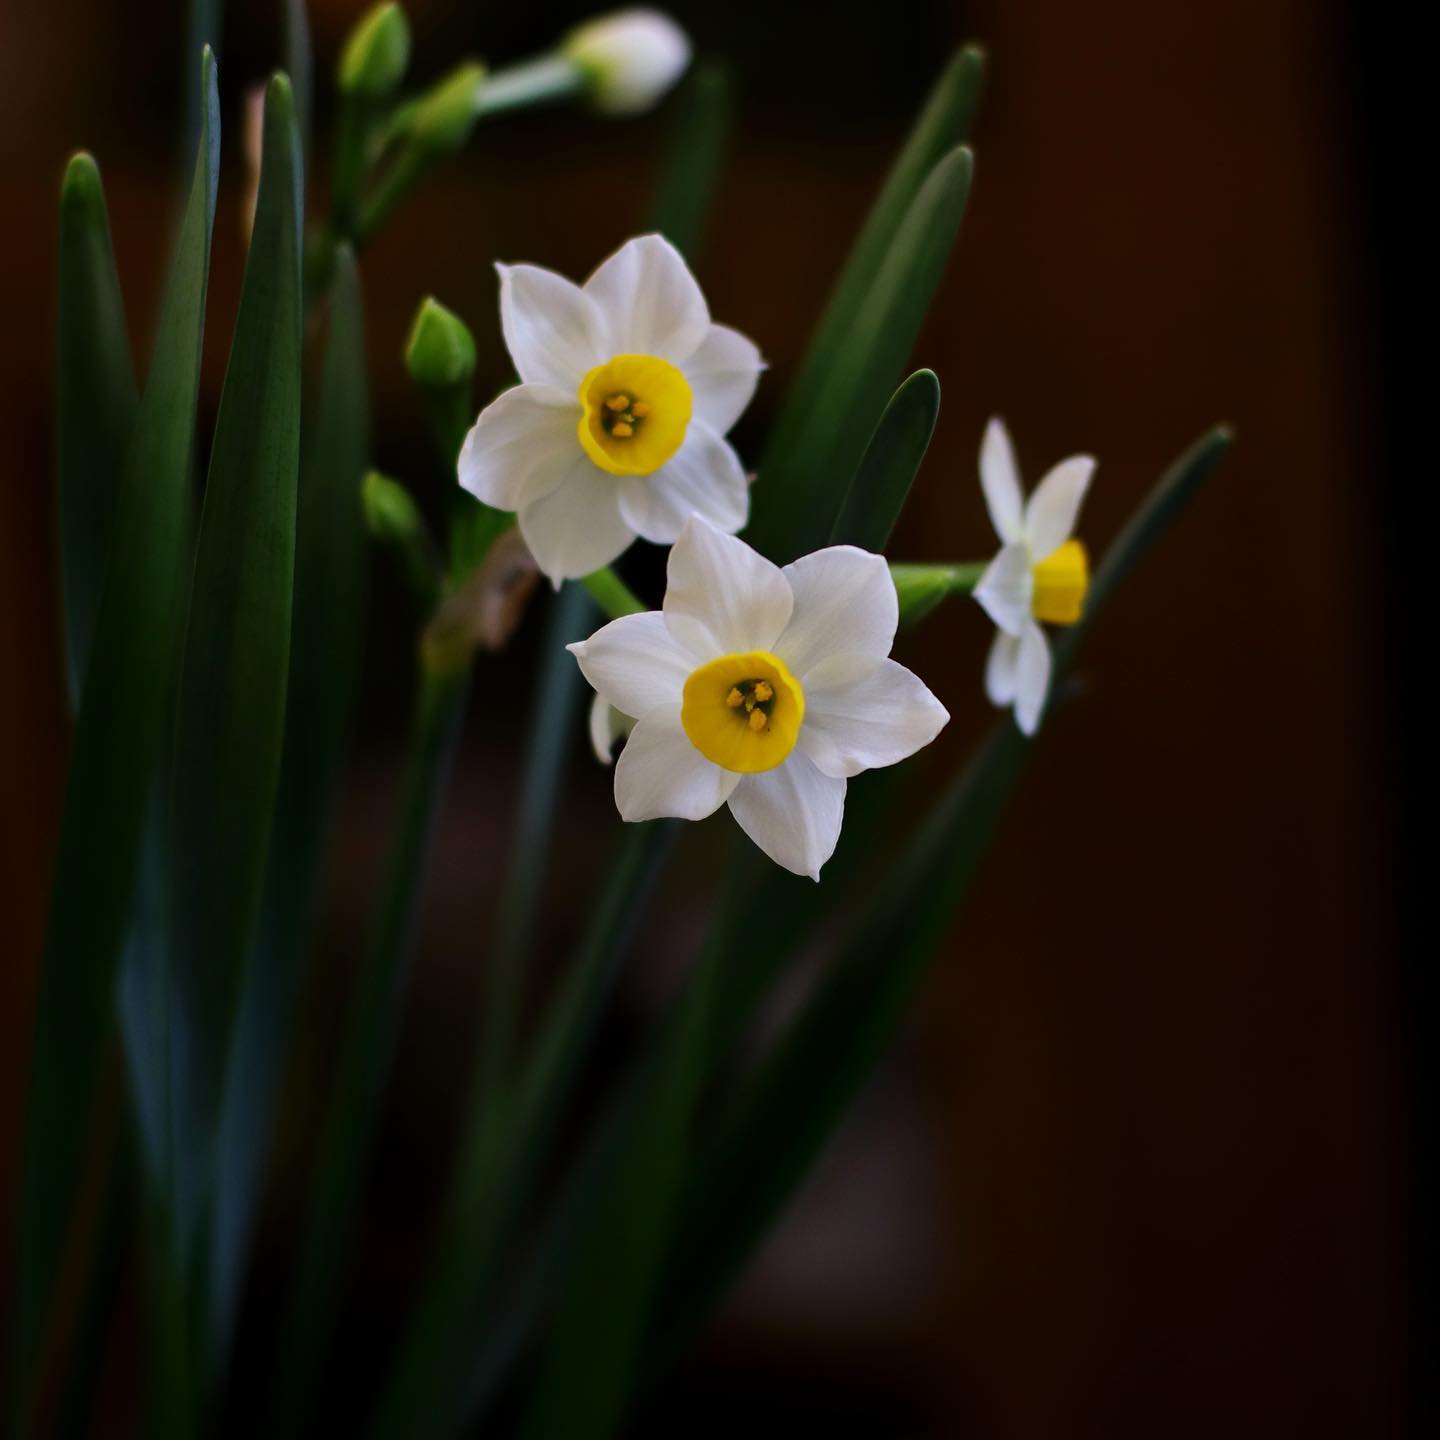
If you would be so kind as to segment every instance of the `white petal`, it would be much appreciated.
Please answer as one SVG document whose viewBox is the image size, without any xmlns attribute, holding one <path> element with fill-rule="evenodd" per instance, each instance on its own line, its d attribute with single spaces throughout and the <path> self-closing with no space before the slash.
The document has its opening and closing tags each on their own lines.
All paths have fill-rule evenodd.
<svg viewBox="0 0 1440 1440">
<path fill-rule="evenodd" d="M 1030 619 L 1033 590 L 1032 564 L 1029 551 L 1024 543 L 1017 542 L 1005 546 L 986 569 L 974 591 L 974 597 L 999 628 L 1007 634 L 1020 636 Z"/>
<path fill-rule="evenodd" d="M 1020 640 L 998 629 L 988 654 L 985 672 L 985 691 L 992 704 L 1001 707 L 1009 706 L 1014 700 L 1016 691 L 1018 659 Z"/>
<path fill-rule="evenodd" d="M 834 546 L 811 553 L 783 568 L 794 597 L 794 613 L 774 649 L 803 683 L 811 667 L 833 655 L 854 654 L 880 659 L 890 653 L 898 622 L 898 597 L 885 557 L 851 546 Z"/>
<path fill-rule="evenodd" d="M 673 639 L 659 611 L 624 616 L 610 622 L 586 640 L 566 647 L 574 654 L 588 683 L 622 714 L 640 717 L 657 707 L 680 704 L 685 680 L 695 667 L 693 660 Z"/>
<path fill-rule="evenodd" d="M 949 720 L 948 712 L 915 674 L 889 658 L 870 663 L 858 678 L 844 659 L 827 661 L 812 671 L 805 685 L 805 712 L 798 743 L 823 773 L 834 776 L 854 776 L 864 770 L 895 764 L 930 743 Z"/>
<path fill-rule="evenodd" d="M 460 485 L 488 505 L 514 512 L 558 487 L 581 449 L 576 430 L 581 410 L 574 395 L 545 385 L 521 384 L 502 393 L 482 411 L 466 437 L 459 459 L 458 474 Z"/>
<path fill-rule="evenodd" d="M 688 520 L 669 555 L 664 610 L 665 620 L 675 638 L 702 662 L 723 654 L 755 650 L 771 650 L 790 618 L 794 602 L 790 587 L 781 570 L 742 541 L 721 531 L 699 516 Z"/>
<path fill-rule="evenodd" d="M 710 329 L 710 317 L 703 293 L 679 253 L 660 235 L 652 234 L 630 240 L 600 266 L 585 283 L 584 292 L 601 314 L 609 353 L 633 353 L 659 356 L 678 364 L 696 352 Z"/>
<path fill-rule="evenodd" d="M 1075 456 L 1059 463 L 1043 478 L 1027 504 L 1024 522 L 1025 537 L 1034 562 L 1043 561 L 1073 534 L 1080 507 L 1090 482 L 1096 463 L 1090 456 Z"/>
<path fill-rule="evenodd" d="M 575 397 L 584 374 L 607 356 L 603 352 L 605 338 L 602 318 L 593 300 L 571 281 L 543 267 L 526 264 L 510 266 L 496 263 L 500 279 L 500 308 L 503 334 L 510 356 L 523 382 L 554 386 Z"/>
<path fill-rule="evenodd" d="M 730 327 L 713 324 L 701 345 L 685 362 L 683 370 L 693 390 L 695 415 L 723 436 L 734 425 L 753 397 L 761 373 L 766 367 L 754 342 Z"/>
<path fill-rule="evenodd" d="M 636 821 L 665 817 L 699 820 L 711 815 L 731 794 L 741 776 L 725 770 L 705 758 L 692 744 L 681 725 L 679 704 L 653 710 L 638 721 L 616 765 L 614 798 L 624 820 Z"/>
<path fill-rule="evenodd" d="M 818 880 L 820 869 L 834 851 L 842 825 L 846 780 L 824 775 L 807 756 L 796 749 L 781 766 L 769 771 L 743 776 L 730 797 L 730 810 L 743 830 L 765 854 L 789 871 Z"/>
<path fill-rule="evenodd" d="M 673 545 L 689 516 L 695 513 L 729 535 L 744 527 L 749 511 L 749 488 L 738 456 L 731 445 L 703 423 L 692 420 L 680 451 L 668 462 L 650 475 L 627 477 L 620 482 L 620 506 L 626 520 L 639 536 L 654 543 Z"/>
<path fill-rule="evenodd" d="M 613 762 L 613 750 L 616 740 L 629 734 L 636 722 L 630 717 L 623 715 L 606 701 L 598 692 L 593 700 L 589 715 L 588 730 L 592 749 L 600 763 L 607 766 Z"/>
<path fill-rule="evenodd" d="M 1013 447 L 1003 422 L 998 418 L 992 418 L 987 425 L 982 442 L 979 461 L 982 488 L 993 526 L 1002 542 L 1007 544 L 1020 538 L 1023 530 L 1024 504 Z"/>
<path fill-rule="evenodd" d="M 634 536 L 620 513 L 615 478 L 597 468 L 582 452 L 566 473 L 564 480 L 555 490 L 522 509 L 517 516 L 520 530 L 541 571 L 558 587 L 562 580 L 580 578 L 616 559 L 630 544 Z"/>
<path fill-rule="evenodd" d="M 1020 730 L 1028 736 L 1035 733 L 1046 701 L 1051 671 L 1051 658 L 1047 639 L 1039 624 L 1032 621 L 1019 639 L 1016 672 L 1015 717 Z"/>
</svg>

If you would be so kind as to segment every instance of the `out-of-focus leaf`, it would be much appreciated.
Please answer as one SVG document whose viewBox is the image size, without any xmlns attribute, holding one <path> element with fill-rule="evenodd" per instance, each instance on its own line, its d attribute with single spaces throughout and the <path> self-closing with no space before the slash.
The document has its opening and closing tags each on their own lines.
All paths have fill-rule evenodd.
<svg viewBox="0 0 1440 1440">
<path fill-rule="evenodd" d="M 732 88 L 730 72 L 722 65 L 712 62 L 696 66 L 676 99 L 678 115 L 667 142 L 650 219 L 650 228 L 666 236 L 682 252 L 692 256 L 706 225 L 730 131 Z"/>
<path fill-rule="evenodd" d="M 137 394 L 100 173 L 92 157 L 81 152 L 70 160 L 61 191 L 60 223 L 56 438 L 62 571 L 72 696 L 78 700 L 96 622 L 112 516 L 137 406 Z"/>
<path fill-rule="evenodd" d="M 291 80 L 294 107 L 303 156 L 309 156 L 312 130 L 313 62 L 310 28 L 305 0 L 284 0 L 283 67 Z"/>
<path fill-rule="evenodd" d="M 830 535 L 830 544 L 851 544 L 876 552 L 883 551 L 901 511 L 932 436 L 940 404 L 940 384 L 933 371 L 924 368 L 912 374 L 896 391 L 883 413 L 848 490 Z"/>
<path fill-rule="evenodd" d="M 182 1121 L 181 1166 L 200 1177 L 197 1194 L 211 1184 L 223 1078 L 232 1039 L 241 981 L 255 932 L 281 754 L 290 639 L 300 418 L 301 336 L 299 237 L 302 176 L 289 82 L 277 74 L 266 89 L 261 177 L 246 271 L 217 419 L 200 527 L 180 684 L 172 781 L 171 947 L 172 1001 L 193 1034 Z M 188 1221 L 182 1213 L 177 1234 L 188 1249 Z"/>
<path fill-rule="evenodd" d="M 289 1313 L 282 1331 L 266 1435 L 277 1437 L 312 1433 L 311 1416 L 334 1312 L 334 1301 L 377 1108 L 390 1069 L 406 972 L 439 807 L 455 752 L 469 690 L 469 668 L 453 673 L 424 672 L 417 701 L 400 811 L 374 929 L 346 1016 L 335 1083 L 331 1089 Z"/>
<path fill-rule="evenodd" d="M 741 1269 L 835 1129 L 886 1046 L 952 916 L 1023 766 L 1030 745 L 1005 715 L 900 854 L 824 981 L 760 1069 L 723 1130 L 694 1168 L 650 1333 L 651 1357 L 657 1366 L 686 1343 Z M 1172 466 L 1108 552 L 1096 574 L 1082 624 L 1069 629 L 1055 648 L 1056 680 L 1060 679 L 1093 617 L 1213 469 L 1229 443 L 1229 432 L 1219 427 L 1205 436 Z"/>
<path fill-rule="evenodd" d="M 646 1337 L 646 1323 L 674 1222 L 690 1150 L 694 1113 L 706 1072 L 708 1023 L 716 974 L 728 958 L 725 946 L 711 941 L 701 957 L 681 1003 L 661 1037 L 655 1071 L 629 1118 L 617 1161 L 591 1190 L 587 1216 L 542 1356 L 532 1399 L 520 1432 L 524 1440 L 601 1440 L 617 1430 L 634 1387 L 636 1364 Z"/>
<path fill-rule="evenodd" d="M 222 1358 L 237 1302 L 241 1269 L 263 1170 L 296 995 L 303 976 L 337 787 L 346 753 L 357 677 L 364 606 L 366 544 L 360 494 L 368 457 L 369 435 L 362 297 L 353 254 L 342 246 L 332 281 L 325 358 L 313 415 L 306 428 L 299 484 L 293 616 L 283 756 L 256 945 L 245 980 L 222 1112 L 208 1291 L 215 1359 Z"/>
<path fill-rule="evenodd" d="M 513 1090 L 510 1105 L 484 1107 L 485 1123 L 467 1134 L 447 1223 L 442 1227 L 433 1268 L 373 1431 L 377 1437 L 449 1433 L 465 1420 L 464 1376 L 477 1351 L 493 1349 L 496 1337 L 485 1320 L 499 1266 L 537 1174 L 548 1159 L 566 1096 L 589 1048 L 652 887 L 675 836 L 677 821 L 634 826 L 620 853 L 565 982 Z"/>
<path fill-rule="evenodd" d="M 213 57 L 207 51 L 202 61 L 206 118 L 189 197 L 161 312 L 151 369 L 135 423 L 114 511 L 104 585 L 72 750 L 40 984 L 27 1114 L 12 1374 L 19 1432 L 25 1429 L 40 1329 L 54 1284 L 82 1167 L 103 1053 L 111 1037 L 117 968 L 131 914 L 137 864 L 152 775 L 169 730 L 169 707 L 184 599 L 196 402 L 219 142 Z"/>
<path fill-rule="evenodd" d="M 857 239 L 793 383 L 763 459 L 747 539 L 775 560 L 788 560 L 810 543 L 823 543 L 864 444 L 910 348 L 930 294 L 927 289 L 913 318 L 902 325 L 896 315 L 886 359 L 867 370 L 869 389 L 856 393 L 856 363 L 876 341 L 876 292 L 921 193 L 939 163 L 969 135 L 983 80 L 984 53 L 973 44 L 957 52 L 933 89 Z M 826 432 L 839 417 L 845 423 L 834 437 Z M 941 263 L 953 237 L 953 226 L 938 256 Z"/>
<path fill-rule="evenodd" d="M 188 58 L 207 50 L 214 56 L 219 54 L 223 16 L 223 0 L 188 0 L 187 32 L 185 54 L 187 61 L 185 69 L 184 160 L 190 164 L 208 117 L 209 92 L 204 83 L 199 81 Z"/>
</svg>

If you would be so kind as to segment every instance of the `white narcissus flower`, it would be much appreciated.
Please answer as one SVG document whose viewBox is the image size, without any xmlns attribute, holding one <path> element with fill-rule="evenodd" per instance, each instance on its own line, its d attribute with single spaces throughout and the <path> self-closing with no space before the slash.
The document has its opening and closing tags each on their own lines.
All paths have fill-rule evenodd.
<svg viewBox="0 0 1440 1440">
<path fill-rule="evenodd" d="M 989 514 L 1003 546 L 978 583 L 974 595 L 998 628 L 986 665 L 985 684 L 990 701 L 999 707 L 1013 705 L 1017 725 L 1026 736 L 1035 733 L 1046 700 L 1051 672 L 1050 647 L 1039 622 L 1070 625 L 1080 620 L 1089 581 L 1087 554 L 1081 542 L 1071 536 L 1096 463 L 1090 456 L 1073 456 L 1059 463 L 1045 475 L 1027 502 L 1023 496 L 1013 449 L 1003 422 L 994 418 L 988 423 L 980 453 L 981 484 Z"/>
<path fill-rule="evenodd" d="M 916 675 L 888 657 L 899 620 L 896 592 L 884 557 L 849 546 L 831 547 L 803 557 L 782 569 L 697 516 L 687 523 L 670 554 L 664 610 L 618 618 L 570 649 L 603 702 L 637 721 L 616 766 L 614 796 L 627 822 L 666 817 L 702 820 L 726 802 L 742 830 L 784 869 L 816 879 L 838 840 L 848 777 L 904 759 L 933 740 L 950 716 Z"/>
<path fill-rule="evenodd" d="M 750 401 L 764 366 L 756 346 L 739 332 L 711 321 L 703 294 L 680 255 L 661 236 L 631 239 L 581 286 L 536 265 L 499 266 L 502 332 L 522 384 L 504 392 L 482 412 L 466 439 L 459 461 L 459 483 L 487 505 L 518 513 L 518 525 L 540 568 L 554 583 L 588 574 L 620 556 L 635 537 L 670 545 L 692 512 L 731 534 L 745 524 L 750 506 L 745 471 L 725 436 Z"/>
<path fill-rule="evenodd" d="M 637 113 L 647 110 L 658 102 L 684 71 L 691 57 L 691 45 L 687 34 L 668 14 L 642 7 L 622 10 L 594 18 L 569 33 L 561 43 L 561 53 L 582 72 L 596 108 L 607 113 Z"/>
</svg>

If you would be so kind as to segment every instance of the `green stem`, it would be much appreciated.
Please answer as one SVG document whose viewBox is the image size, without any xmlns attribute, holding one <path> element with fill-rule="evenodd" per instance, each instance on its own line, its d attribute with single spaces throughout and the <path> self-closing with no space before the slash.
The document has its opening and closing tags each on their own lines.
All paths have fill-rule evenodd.
<svg viewBox="0 0 1440 1440">
<path fill-rule="evenodd" d="M 398 829 L 387 866 L 387 876 L 373 935 L 349 1009 L 336 1080 L 325 1125 L 294 1301 L 289 1317 L 268 1435 L 306 1434 L 339 1283 L 343 1255 L 380 1098 L 389 1073 L 410 946 L 440 800 L 456 750 L 469 687 L 469 669 L 448 673 L 422 672 Z"/>
<path fill-rule="evenodd" d="M 647 608 L 615 573 L 611 567 L 606 566 L 584 577 L 580 582 L 606 615 L 613 620 L 627 615 L 646 612 Z"/>
<path fill-rule="evenodd" d="M 546 54 L 496 72 L 486 80 L 479 93 L 477 101 L 477 117 L 484 117 L 530 106 L 560 101 L 575 96 L 584 88 L 584 75 L 572 62 L 558 55 Z"/>
<path fill-rule="evenodd" d="M 919 622 L 949 596 L 972 594 L 988 567 L 988 562 L 933 565 L 929 564 L 891 563 L 890 568 L 899 599 L 901 627 L 907 627 Z"/>
</svg>

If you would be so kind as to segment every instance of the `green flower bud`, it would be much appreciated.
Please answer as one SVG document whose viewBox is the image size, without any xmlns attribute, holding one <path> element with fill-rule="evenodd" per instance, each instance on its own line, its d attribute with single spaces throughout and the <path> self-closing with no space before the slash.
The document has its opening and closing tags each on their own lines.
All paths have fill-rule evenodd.
<svg viewBox="0 0 1440 1440">
<path fill-rule="evenodd" d="M 374 538 L 389 543 L 406 543 L 422 533 L 424 523 L 412 497 L 400 483 L 372 470 L 365 475 L 362 486 L 362 503 L 367 527 Z"/>
<path fill-rule="evenodd" d="M 460 65 L 426 94 L 415 107 L 409 126 L 410 138 L 420 151 L 433 155 L 454 152 L 464 144 L 478 116 L 478 102 L 486 71 L 480 62 L 469 61 Z"/>
<path fill-rule="evenodd" d="M 411 41 L 409 23 L 399 4 L 386 3 L 377 6 L 366 14 L 353 29 L 342 53 L 338 70 L 338 87 L 344 95 L 373 100 L 382 99 L 394 91 L 402 79 L 409 63 Z"/>
<path fill-rule="evenodd" d="M 470 385 L 476 366 L 475 342 L 467 326 L 452 312 L 432 297 L 427 297 L 422 303 L 415 317 L 405 351 L 406 364 L 412 378 L 424 389 L 432 391 Z"/>
</svg>

